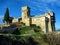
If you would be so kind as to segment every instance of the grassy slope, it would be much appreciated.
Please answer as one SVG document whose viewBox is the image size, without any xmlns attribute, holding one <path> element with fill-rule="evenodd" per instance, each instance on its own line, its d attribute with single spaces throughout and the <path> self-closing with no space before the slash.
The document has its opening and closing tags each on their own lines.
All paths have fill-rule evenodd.
<svg viewBox="0 0 60 45">
<path fill-rule="evenodd" d="M 8 36 L 6 37 L 13 38 L 11 39 L 17 41 L 17 37 L 19 41 L 20 37 L 32 37 L 35 41 L 39 43 L 39 45 L 48 45 L 48 44 L 45 40 L 44 42 L 43 36 L 41 36 L 40 32 L 36 32 L 33 34 L 26 34 L 26 32 L 31 30 L 34 29 L 39 30 L 39 28 L 33 27 L 34 28 L 28 27 L 22 27 L 24 28 L 20 28 L 19 31 L 21 34 L 17 35 L 12 34 L 8 34 Z M 25 40 L 26 40 L 26 39 L 25 38 Z"/>
</svg>

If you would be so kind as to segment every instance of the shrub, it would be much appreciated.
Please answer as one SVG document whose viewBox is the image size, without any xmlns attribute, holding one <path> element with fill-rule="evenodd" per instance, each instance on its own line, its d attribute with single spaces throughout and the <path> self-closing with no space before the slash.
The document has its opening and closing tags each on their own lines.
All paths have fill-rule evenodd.
<svg viewBox="0 0 60 45">
<path fill-rule="evenodd" d="M 25 26 L 25 23 L 21 22 L 21 24 Z"/>
<path fill-rule="evenodd" d="M 19 32 L 18 28 L 16 28 L 13 32 L 12 34 L 17 34 L 17 35 L 21 33 Z"/>
<path fill-rule="evenodd" d="M 60 45 L 60 35 L 54 32 L 55 33 L 51 33 L 47 34 L 47 40 L 49 43 L 49 45 Z"/>
<path fill-rule="evenodd" d="M 35 32 L 39 32 L 39 29 L 34 28 L 34 30 Z"/>
</svg>

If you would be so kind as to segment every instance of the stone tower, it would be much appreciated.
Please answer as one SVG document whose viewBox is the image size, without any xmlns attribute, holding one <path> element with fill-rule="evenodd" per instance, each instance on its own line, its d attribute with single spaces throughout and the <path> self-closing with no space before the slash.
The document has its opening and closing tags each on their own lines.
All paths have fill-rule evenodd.
<svg viewBox="0 0 60 45">
<path fill-rule="evenodd" d="M 45 14 L 45 15 L 48 19 L 47 25 L 48 23 L 47 29 L 48 27 L 48 32 L 56 31 L 55 30 L 55 16 L 54 12 L 50 12 L 50 11 L 46 13 Z"/>
<path fill-rule="evenodd" d="M 27 18 L 29 18 L 30 12 L 30 11 L 29 7 L 25 6 L 23 7 L 22 8 L 22 21 L 25 22 L 23 21 Z"/>
</svg>

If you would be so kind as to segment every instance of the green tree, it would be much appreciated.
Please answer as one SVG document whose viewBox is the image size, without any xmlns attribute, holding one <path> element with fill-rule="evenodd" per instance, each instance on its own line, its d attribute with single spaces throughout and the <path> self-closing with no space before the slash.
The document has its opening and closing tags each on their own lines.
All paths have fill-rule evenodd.
<svg viewBox="0 0 60 45">
<path fill-rule="evenodd" d="M 9 16 L 10 18 L 9 14 L 9 11 L 7 7 L 4 17 L 3 22 L 6 22 L 8 25 L 9 21 Z"/>
</svg>

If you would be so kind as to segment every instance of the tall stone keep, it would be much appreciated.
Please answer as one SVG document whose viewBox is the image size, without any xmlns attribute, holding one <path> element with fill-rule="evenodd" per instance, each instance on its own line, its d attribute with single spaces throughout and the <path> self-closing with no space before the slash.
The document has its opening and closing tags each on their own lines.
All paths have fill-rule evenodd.
<svg viewBox="0 0 60 45">
<path fill-rule="evenodd" d="M 25 19 L 29 17 L 30 13 L 30 11 L 29 7 L 25 6 L 23 7 L 22 8 L 22 21 L 23 23 Z"/>
</svg>

